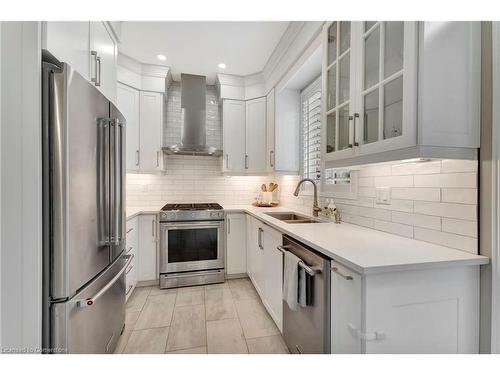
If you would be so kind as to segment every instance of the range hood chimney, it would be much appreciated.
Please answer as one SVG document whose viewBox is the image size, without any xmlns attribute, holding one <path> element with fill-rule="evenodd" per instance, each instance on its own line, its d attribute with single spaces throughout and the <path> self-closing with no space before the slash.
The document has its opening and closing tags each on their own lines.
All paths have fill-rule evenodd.
<svg viewBox="0 0 500 375">
<path fill-rule="evenodd" d="M 202 76 L 187 74 L 181 74 L 181 106 L 183 122 L 181 132 L 181 144 L 169 145 L 163 149 L 169 154 L 188 155 L 198 155 L 219 156 L 222 152 L 214 147 L 207 146 L 206 137 L 207 133 L 206 124 L 206 77 Z"/>
</svg>

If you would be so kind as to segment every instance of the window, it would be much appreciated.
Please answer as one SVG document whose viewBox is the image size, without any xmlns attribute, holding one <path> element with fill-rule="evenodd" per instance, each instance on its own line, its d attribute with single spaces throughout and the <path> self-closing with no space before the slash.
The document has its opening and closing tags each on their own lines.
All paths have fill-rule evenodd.
<svg viewBox="0 0 500 375">
<path fill-rule="evenodd" d="M 303 168 L 303 177 L 312 179 L 319 184 L 321 176 L 321 80 L 318 78 L 301 92 L 301 121 L 303 152 L 303 157 L 302 162 Z"/>
</svg>

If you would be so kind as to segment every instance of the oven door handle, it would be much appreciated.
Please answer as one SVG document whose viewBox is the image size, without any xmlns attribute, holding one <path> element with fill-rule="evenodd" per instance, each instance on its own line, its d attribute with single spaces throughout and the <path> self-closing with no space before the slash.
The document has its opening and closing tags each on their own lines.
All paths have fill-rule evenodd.
<svg viewBox="0 0 500 375">
<path fill-rule="evenodd" d="M 219 228 L 223 227 L 224 223 L 223 221 L 204 221 L 202 222 L 180 222 L 164 223 L 160 223 L 160 226 L 168 230 L 175 229 L 194 229 L 215 228 Z"/>
</svg>

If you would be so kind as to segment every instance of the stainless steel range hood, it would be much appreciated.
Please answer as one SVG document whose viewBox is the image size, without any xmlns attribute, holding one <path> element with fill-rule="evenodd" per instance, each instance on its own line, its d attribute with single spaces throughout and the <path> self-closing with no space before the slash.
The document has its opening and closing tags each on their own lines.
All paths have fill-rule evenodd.
<svg viewBox="0 0 500 375">
<path fill-rule="evenodd" d="M 206 77 L 202 76 L 187 74 L 181 74 L 181 103 L 182 117 L 181 144 L 168 145 L 162 149 L 168 154 L 189 155 L 198 155 L 219 156 L 221 151 L 212 146 L 207 146 L 206 109 Z"/>
</svg>

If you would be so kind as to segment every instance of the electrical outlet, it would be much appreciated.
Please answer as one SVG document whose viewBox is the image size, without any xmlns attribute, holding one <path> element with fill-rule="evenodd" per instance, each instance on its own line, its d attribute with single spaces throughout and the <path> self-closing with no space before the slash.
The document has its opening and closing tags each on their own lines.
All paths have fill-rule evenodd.
<svg viewBox="0 0 500 375">
<path fill-rule="evenodd" d="M 391 202 L 391 187 L 376 187 L 376 194 L 375 203 L 378 204 L 382 204 L 389 205 Z"/>
</svg>

